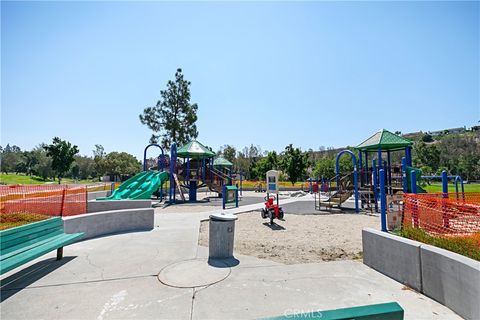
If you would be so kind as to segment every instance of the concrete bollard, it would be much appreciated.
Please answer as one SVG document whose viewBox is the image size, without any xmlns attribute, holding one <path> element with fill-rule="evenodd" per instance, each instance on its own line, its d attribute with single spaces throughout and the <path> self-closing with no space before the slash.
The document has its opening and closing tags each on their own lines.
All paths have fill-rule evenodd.
<svg viewBox="0 0 480 320">
<path fill-rule="evenodd" d="M 217 214 L 210 215 L 209 228 L 209 258 L 228 258 L 233 256 L 234 240 L 235 226 L 235 222 L 238 218 L 237 216 L 230 214 L 221 213 Z"/>
</svg>

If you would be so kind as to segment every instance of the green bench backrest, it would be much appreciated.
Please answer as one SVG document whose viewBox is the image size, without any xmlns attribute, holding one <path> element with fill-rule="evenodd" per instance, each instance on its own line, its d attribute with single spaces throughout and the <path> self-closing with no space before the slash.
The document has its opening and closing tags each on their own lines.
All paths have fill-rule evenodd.
<svg viewBox="0 0 480 320">
<path fill-rule="evenodd" d="M 49 219 L 17 227 L 2 231 L 0 231 L 0 245 L 1 253 L 4 254 L 9 252 L 13 249 L 38 241 L 63 233 L 63 220 L 59 217 L 55 217 Z"/>
</svg>

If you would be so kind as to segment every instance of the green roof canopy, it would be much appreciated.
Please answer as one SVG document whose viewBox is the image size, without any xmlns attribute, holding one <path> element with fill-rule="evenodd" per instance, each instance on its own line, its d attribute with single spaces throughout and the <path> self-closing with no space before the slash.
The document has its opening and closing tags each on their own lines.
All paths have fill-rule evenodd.
<svg viewBox="0 0 480 320">
<path fill-rule="evenodd" d="M 383 151 L 388 151 L 401 150 L 408 146 L 412 146 L 413 142 L 400 136 L 392 133 L 387 130 L 382 129 L 364 141 L 355 148 L 362 151 L 378 151 L 379 147 Z"/>
<path fill-rule="evenodd" d="M 217 167 L 232 167 L 233 165 L 230 161 L 222 157 L 218 157 L 214 159 L 214 166 Z"/>
<path fill-rule="evenodd" d="M 177 151 L 177 156 L 181 158 L 200 159 L 204 159 L 211 158 L 215 156 L 215 153 L 210 150 L 203 145 L 199 142 L 195 140 L 193 140 L 184 145 L 180 148 Z"/>
</svg>

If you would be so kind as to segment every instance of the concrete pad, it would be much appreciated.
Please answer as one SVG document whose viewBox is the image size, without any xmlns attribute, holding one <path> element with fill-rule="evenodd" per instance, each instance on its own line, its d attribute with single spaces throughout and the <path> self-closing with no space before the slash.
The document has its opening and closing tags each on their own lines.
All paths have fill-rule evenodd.
<svg viewBox="0 0 480 320">
<path fill-rule="evenodd" d="M 18 290 L 6 300 L 2 302 L 1 315 L 3 319 L 117 319 L 121 318 L 158 319 L 162 318 L 181 319 L 188 319 L 190 316 L 192 289 L 180 289 L 168 287 L 161 284 L 155 276 L 148 276 L 110 281 L 88 282 L 70 285 L 35 287 L 27 289 Z"/>
<path fill-rule="evenodd" d="M 200 290 L 196 290 L 193 311 L 193 319 L 218 318 L 238 319 L 268 317 L 296 313 L 357 306 L 362 305 L 395 301 L 399 303 L 405 310 L 405 319 L 462 319 L 447 308 L 424 296 L 414 291 L 406 289 L 403 285 L 373 270 L 358 262 L 348 261 L 333 261 L 313 264 L 243 268 L 242 264 L 232 269 L 231 275 L 223 281 Z M 222 301 L 215 304 L 215 308 L 211 307 L 211 301 Z"/>
<path fill-rule="evenodd" d="M 158 275 L 159 281 L 168 286 L 180 288 L 191 288 L 207 286 L 221 281 L 227 278 L 230 273 L 230 268 L 227 263 L 220 262 L 221 267 L 215 267 L 209 264 L 208 259 L 194 259 L 174 263 L 163 268 Z"/>
</svg>

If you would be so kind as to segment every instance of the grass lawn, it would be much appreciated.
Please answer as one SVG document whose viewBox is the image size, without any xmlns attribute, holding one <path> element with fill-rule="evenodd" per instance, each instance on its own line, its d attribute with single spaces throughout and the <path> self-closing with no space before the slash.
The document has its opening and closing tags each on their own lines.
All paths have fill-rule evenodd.
<svg viewBox="0 0 480 320">
<path fill-rule="evenodd" d="M 7 184 L 35 184 L 58 183 L 58 181 L 54 181 L 50 179 L 44 181 L 41 177 L 35 176 L 27 176 L 23 174 L 8 173 L 10 174 L 0 173 L 0 182 Z M 75 183 L 79 184 L 90 184 L 99 181 L 93 180 L 77 180 L 76 183 L 73 179 L 67 178 L 62 179 L 62 184 L 71 184 Z"/>
<path fill-rule="evenodd" d="M 439 181 L 438 183 L 433 183 L 429 185 L 423 186 L 421 187 L 423 188 L 428 192 L 433 192 L 431 193 L 438 192 L 442 192 L 442 185 Z M 480 184 L 464 184 L 465 192 L 480 192 Z M 455 192 L 455 185 L 453 184 L 449 184 L 448 187 L 448 191 L 451 192 Z M 459 184 L 459 191 L 461 191 L 461 187 Z"/>
<path fill-rule="evenodd" d="M 465 256 L 480 261 L 480 233 L 478 232 L 469 236 L 447 237 L 448 236 L 440 237 L 433 236 L 418 228 L 406 227 L 398 233 L 400 236 L 445 249 Z"/>
<path fill-rule="evenodd" d="M 0 230 L 8 229 L 13 227 L 17 227 L 26 224 L 47 219 L 51 217 L 49 216 L 39 214 L 23 212 L 18 213 L 9 213 L 0 215 Z"/>
</svg>

